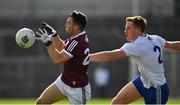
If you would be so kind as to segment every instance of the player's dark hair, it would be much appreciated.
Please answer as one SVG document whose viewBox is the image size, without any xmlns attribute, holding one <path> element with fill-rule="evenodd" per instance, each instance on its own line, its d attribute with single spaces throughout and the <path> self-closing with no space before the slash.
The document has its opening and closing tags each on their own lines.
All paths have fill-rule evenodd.
<svg viewBox="0 0 180 105">
<path fill-rule="evenodd" d="M 135 16 L 133 17 L 128 17 L 127 16 L 126 21 L 134 22 L 133 23 L 136 27 L 140 28 L 141 31 L 144 32 L 147 26 L 147 20 L 141 16 Z"/>
<path fill-rule="evenodd" d="M 75 11 L 72 12 L 69 17 L 72 17 L 73 18 L 73 22 L 78 25 L 79 25 L 80 29 L 83 30 L 85 29 L 83 28 L 85 28 L 87 23 L 87 19 L 86 15 L 81 12 L 75 10 Z"/>
</svg>

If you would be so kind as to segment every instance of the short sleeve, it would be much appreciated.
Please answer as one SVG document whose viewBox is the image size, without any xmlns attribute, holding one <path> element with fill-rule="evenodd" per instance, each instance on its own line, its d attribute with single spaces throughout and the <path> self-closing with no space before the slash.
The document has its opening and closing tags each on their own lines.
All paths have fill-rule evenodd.
<svg viewBox="0 0 180 105">
<path fill-rule="evenodd" d="M 73 57 L 75 54 L 75 49 L 78 44 L 78 41 L 74 40 L 70 40 L 72 41 L 68 41 L 65 45 L 66 45 L 64 49 L 64 52 L 71 57 Z"/>
<path fill-rule="evenodd" d="M 127 56 L 139 56 L 139 52 L 138 49 L 134 43 L 125 43 L 121 48 L 125 53 Z"/>
<path fill-rule="evenodd" d="M 165 39 L 159 36 L 157 36 L 159 41 L 160 41 L 161 45 L 164 46 L 166 41 Z"/>
</svg>

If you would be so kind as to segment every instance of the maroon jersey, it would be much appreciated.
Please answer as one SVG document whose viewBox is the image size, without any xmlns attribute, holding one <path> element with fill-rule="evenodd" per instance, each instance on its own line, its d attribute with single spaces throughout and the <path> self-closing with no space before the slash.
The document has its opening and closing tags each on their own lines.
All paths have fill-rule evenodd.
<svg viewBox="0 0 180 105">
<path fill-rule="evenodd" d="M 86 34 L 85 31 L 72 38 L 68 39 L 65 41 L 65 45 L 64 52 L 71 57 L 72 57 L 71 59 L 64 63 L 64 70 L 61 78 L 64 83 L 72 87 L 83 87 L 87 85 L 88 83 L 88 78 L 87 71 L 89 63 L 89 42 Z"/>
</svg>

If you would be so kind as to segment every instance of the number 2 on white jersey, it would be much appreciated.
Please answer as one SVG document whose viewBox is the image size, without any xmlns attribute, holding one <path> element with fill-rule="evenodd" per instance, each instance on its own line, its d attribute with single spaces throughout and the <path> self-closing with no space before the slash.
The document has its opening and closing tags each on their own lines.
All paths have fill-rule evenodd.
<svg viewBox="0 0 180 105">
<path fill-rule="evenodd" d="M 89 63 L 89 50 L 90 52 L 89 48 L 86 48 L 84 52 L 84 53 L 86 56 L 84 60 L 83 61 L 83 65 L 88 65 Z"/>
<path fill-rule="evenodd" d="M 158 58 L 158 62 L 160 65 L 163 61 L 161 57 L 161 50 L 159 46 L 154 46 L 153 51 L 156 52 L 157 52 L 157 49 L 159 54 Z"/>
</svg>

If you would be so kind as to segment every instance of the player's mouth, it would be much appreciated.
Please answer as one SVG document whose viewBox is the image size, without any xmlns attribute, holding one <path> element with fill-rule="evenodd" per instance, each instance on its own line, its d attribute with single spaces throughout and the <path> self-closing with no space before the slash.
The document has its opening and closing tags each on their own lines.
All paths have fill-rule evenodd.
<svg viewBox="0 0 180 105">
<path fill-rule="evenodd" d="M 126 33 L 125 35 L 126 39 L 128 36 Z"/>
<path fill-rule="evenodd" d="M 128 39 L 129 41 L 129 37 L 127 36 L 130 36 L 126 34 L 125 36 L 127 41 Z"/>
</svg>

